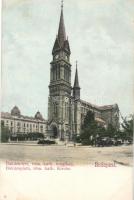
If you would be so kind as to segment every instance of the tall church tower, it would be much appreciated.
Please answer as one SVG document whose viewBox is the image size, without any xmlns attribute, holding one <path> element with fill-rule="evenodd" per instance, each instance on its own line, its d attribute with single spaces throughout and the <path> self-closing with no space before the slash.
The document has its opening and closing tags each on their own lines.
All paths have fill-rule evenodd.
<svg viewBox="0 0 134 200">
<path fill-rule="evenodd" d="M 70 137 L 71 127 L 71 118 L 70 120 L 71 112 L 71 89 L 72 91 L 71 84 L 71 73 L 70 54 L 71 54 L 68 40 L 66 36 L 63 13 L 63 3 L 61 7 L 61 12 L 59 25 L 58 34 L 56 37 L 52 52 L 52 62 L 50 63 L 51 67 L 50 72 L 49 96 L 48 103 L 48 123 L 50 134 L 54 137 L 63 140 Z"/>
</svg>

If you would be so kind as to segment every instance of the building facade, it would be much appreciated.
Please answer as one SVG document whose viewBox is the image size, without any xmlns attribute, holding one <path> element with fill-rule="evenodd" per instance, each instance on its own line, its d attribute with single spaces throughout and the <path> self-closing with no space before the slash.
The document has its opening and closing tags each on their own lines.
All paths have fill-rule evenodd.
<svg viewBox="0 0 134 200">
<path fill-rule="evenodd" d="M 2 112 L 1 115 L 1 119 L 5 127 L 7 127 L 12 135 L 22 133 L 22 134 L 35 133 L 43 133 L 45 135 L 47 131 L 47 121 L 43 119 L 43 118 L 40 112 L 38 111 L 35 115 L 34 117 L 30 117 L 22 115 L 18 107 L 16 105 L 11 111 L 10 113 L 6 112 Z"/>
<path fill-rule="evenodd" d="M 62 140 L 67 139 L 71 139 L 74 134 L 80 134 L 81 130 L 81 126 L 83 122 L 87 112 L 90 110 L 95 113 L 95 118 L 97 122 L 104 126 L 108 126 L 108 124 L 112 124 L 115 128 L 119 126 L 119 109 L 117 104 L 111 105 L 101 106 L 97 106 L 84 101 L 80 97 L 80 88 L 78 76 L 77 62 L 76 65 L 76 70 L 74 84 L 72 88 L 71 83 L 71 68 L 70 57 L 71 53 L 68 39 L 66 36 L 63 13 L 63 5 L 61 11 L 58 33 L 56 37 L 52 52 L 52 61 L 50 64 L 50 82 L 49 86 L 48 109 L 48 132 L 52 133 L 56 137 Z"/>
</svg>

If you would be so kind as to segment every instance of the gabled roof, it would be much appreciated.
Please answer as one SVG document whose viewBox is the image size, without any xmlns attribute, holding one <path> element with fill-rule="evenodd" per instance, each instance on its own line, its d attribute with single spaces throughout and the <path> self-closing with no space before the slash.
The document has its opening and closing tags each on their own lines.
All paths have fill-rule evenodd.
<svg viewBox="0 0 134 200">
<path fill-rule="evenodd" d="M 109 105 L 100 106 L 93 104 L 90 103 L 82 100 L 80 101 L 84 104 L 86 104 L 92 108 L 96 109 L 100 111 L 102 111 L 111 110 L 115 108 L 116 108 L 117 110 L 118 106 L 117 104 Z"/>
<path fill-rule="evenodd" d="M 69 44 L 68 40 L 65 40 L 64 43 L 64 49 L 70 53 L 70 51 L 71 53 Z"/>
<path fill-rule="evenodd" d="M 114 108 L 114 105 L 105 105 L 103 106 L 99 106 L 99 109 L 102 110 L 110 110 Z"/>
<path fill-rule="evenodd" d="M 100 107 L 94 104 L 92 104 L 86 101 L 82 100 L 81 99 L 81 103 L 85 104 L 90 107 L 93 108 L 97 109 L 98 111 Z"/>
<path fill-rule="evenodd" d="M 52 52 L 53 53 L 58 50 L 60 49 L 60 45 L 57 37 L 56 37 L 55 41 Z"/>
</svg>

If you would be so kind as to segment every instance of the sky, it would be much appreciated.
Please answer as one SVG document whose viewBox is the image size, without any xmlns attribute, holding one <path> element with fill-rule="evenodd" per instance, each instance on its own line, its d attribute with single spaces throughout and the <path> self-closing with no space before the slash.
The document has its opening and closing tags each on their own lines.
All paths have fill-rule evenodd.
<svg viewBox="0 0 134 200">
<path fill-rule="evenodd" d="M 72 77 L 72 86 L 74 81 L 75 65 L 76 59 L 78 62 L 78 69 L 79 81 L 81 89 L 81 99 L 97 105 L 107 105 L 117 103 L 123 116 L 127 116 L 133 112 L 134 90 L 134 0 L 64 0 L 64 17 L 66 32 L 69 40 L 71 51 Z M 48 87 L 50 80 L 50 63 L 52 60 L 52 50 L 58 29 L 61 6 L 61 0 L 3 0 L 2 19 L 2 111 L 9 112 L 15 104 L 20 108 L 22 114 L 32 116 L 39 110 L 47 120 L 48 97 L 49 93 Z"/>
</svg>

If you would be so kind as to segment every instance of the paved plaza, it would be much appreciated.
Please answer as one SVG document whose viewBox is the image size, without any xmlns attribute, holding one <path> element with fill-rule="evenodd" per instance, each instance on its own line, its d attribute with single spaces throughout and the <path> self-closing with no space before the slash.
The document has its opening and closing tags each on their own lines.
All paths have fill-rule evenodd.
<svg viewBox="0 0 134 200">
<path fill-rule="evenodd" d="M 17 160 L 38 161 L 45 161 L 58 162 L 56 161 L 63 162 L 67 162 L 73 165 L 89 164 L 93 164 L 96 162 L 111 162 L 115 161 L 119 164 L 125 165 L 132 166 L 132 145 L 130 146 L 107 147 L 98 147 L 82 146 L 78 146 L 74 147 L 73 145 L 63 146 L 58 145 L 56 146 L 45 146 L 33 144 L 0 144 L 0 159 L 1 161 L 8 160 Z"/>
</svg>

